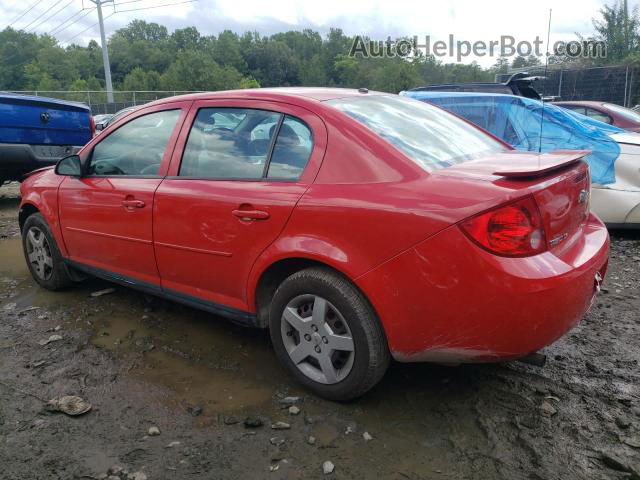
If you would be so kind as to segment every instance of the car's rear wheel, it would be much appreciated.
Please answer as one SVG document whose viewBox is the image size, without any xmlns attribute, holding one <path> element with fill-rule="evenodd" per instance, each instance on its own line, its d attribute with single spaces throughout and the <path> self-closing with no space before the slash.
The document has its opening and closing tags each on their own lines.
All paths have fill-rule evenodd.
<svg viewBox="0 0 640 480">
<path fill-rule="evenodd" d="M 282 283 L 275 293 L 270 310 L 270 332 L 275 351 L 280 360 L 298 380 L 318 395 L 331 400 L 344 401 L 359 397 L 376 384 L 383 376 L 388 366 L 390 357 L 385 337 L 377 317 L 370 304 L 353 284 L 339 274 L 327 268 L 313 267 L 293 274 Z"/>
<path fill-rule="evenodd" d="M 23 250 L 28 267 L 35 281 L 41 286 L 50 290 L 58 290 L 67 287 L 73 283 L 64 264 L 63 258 L 46 222 L 40 213 L 34 213 L 27 218 L 22 230 Z"/>
</svg>

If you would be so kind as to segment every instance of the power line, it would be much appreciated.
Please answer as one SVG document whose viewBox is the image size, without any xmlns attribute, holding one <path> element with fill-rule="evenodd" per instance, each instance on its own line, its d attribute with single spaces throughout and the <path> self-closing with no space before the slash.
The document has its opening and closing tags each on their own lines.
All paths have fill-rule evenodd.
<svg viewBox="0 0 640 480">
<path fill-rule="evenodd" d="M 129 0 L 125 1 L 116 3 L 113 4 L 116 6 L 133 3 L 138 3 L 145 0 Z"/>
<path fill-rule="evenodd" d="M 50 35 L 57 35 L 68 29 L 68 28 L 82 20 L 84 18 L 96 8 L 91 8 L 80 10 L 51 30 Z M 76 17 L 83 12 L 84 10 L 84 14 L 82 15 L 74 21 L 70 23 L 67 23 Z M 64 28 L 60 28 L 65 24 Z"/>
<path fill-rule="evenodd" d="M 114 13 L 121 13 L 128 12 L 145 10 L 159 8 L 167 6 L 179 5 L 181 4 L 192 3 L 197 1 L 199 0 L 188 0 L 184 1 L 165 4 L 146 7 L 134 8 L 135 9 L 119 10 Z"/>
<path fill-rule="evenodd" d="M 38 0 L 10 23 L 6 28 L 10 27 L 22 18 L 41 2 L 41 0 Z"/>
<path fill-rule="evenodd" d="M 68 43 L 72 40 L 76 38 L 84 33 L 89 30 L 99 25 L 99 22 L 96 22 L 96 23 L 88 27 L 70 38 L 65 41 L 64 42 L 64 43 Z M 114 12 L 104 18 L 104 21 L 112 16 L 118 12 Z"/>
<path fill-rule="evenodd" d="M 59 9 L 54 13 L 48 17 L 47 17 L 34 26 L 30 31 L 32 32 L 36 30 L 39 26 L 48 21 L 55 16 L 65 9 L 75 1 L 71 0 Z"/>
<path fill-rule="evenodd" d="M 50 8 L 46 10 L 32 21 L 21 29 L 26 31 L 31 25 L 32 25 L 39 20 L 48 13 L 49 13 L 50 9 L 55 7 L 60 4 L 63 0 L 57 0 Z"/>
</svg>

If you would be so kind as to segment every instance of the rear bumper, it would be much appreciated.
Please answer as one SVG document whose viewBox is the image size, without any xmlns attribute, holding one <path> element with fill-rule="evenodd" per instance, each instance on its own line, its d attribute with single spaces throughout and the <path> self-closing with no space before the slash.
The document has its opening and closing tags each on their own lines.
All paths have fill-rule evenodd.
<svg viewBox="0 0 640 480">
<path fill-rule="evenodd" d="M 62 158 L 76 153 L 83 147 L 79 146 L 51 145 L 40 145 L 18 144 L 0 143 L 0 180 L 20 180 L 23 175 L 36 169 L 55 164 Z"/>
<path fill-rule="evenodd" d="M 405 362 L 431 361 L 448 364 L 501 361 L 525 356 L 555 341 L 575 325 L 588 310 L 596 293 L 596 273 L 604 277 L 607 265 L 609 240 L 606 228 L 596 216 L 590 215 L 584 236 L 559 257 L 550 252 L 527 258 L 506 258 L 493 255 L 478 248 L 455 225 L 359 278 L 357 282 L 370 298 L 382 321 L 393 358 Z"/>
</svg>

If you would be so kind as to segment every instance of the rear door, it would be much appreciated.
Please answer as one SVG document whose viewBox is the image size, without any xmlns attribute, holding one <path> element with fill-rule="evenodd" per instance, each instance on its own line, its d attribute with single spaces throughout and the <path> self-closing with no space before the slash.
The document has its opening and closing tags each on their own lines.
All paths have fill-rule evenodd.
<svg viewBox="0 0 640 480">
<path fill-rule="evenodd" d="M 126 122 L 100 135 L 96 143 L 83 154 L 86 174 L 81 178 L 66 177 L 59 189 L 59 209 L 64 241 L 71 260 L 84 265 L 113 273 L 132 280 L 157 286 L 160 284 L 152 244 L 152 216 L 154 195 L 168 169 L 173 147 L 182 123 L 188 112 L 189 103 L 171 104 L 144 109 L 131 116 Z"/>
<path fill-rule="evenodd" d="M 246 285 L 250 269 L 260 253 L 278 237 L 296 204 L 314 178 L 323 156 L 326 143 L 326 132 L 323 122 L 314 114 L 304 109 L 286 104 L 246 100 L 226 101 L 195 102 L 181 134 L 168 175 L 157 190 L 154 206 L 154 245 L 163 288 L 167 293 L 202 299 L 208 302 L 244 311 L 252 311 L 246 303 Z"/>
</svg>

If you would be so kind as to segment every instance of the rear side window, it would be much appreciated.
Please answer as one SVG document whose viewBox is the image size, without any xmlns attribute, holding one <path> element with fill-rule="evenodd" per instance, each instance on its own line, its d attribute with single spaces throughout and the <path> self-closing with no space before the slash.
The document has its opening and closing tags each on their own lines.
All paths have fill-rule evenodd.
<svg viewBox="0 0 640 480">
<path fill-rule="evenodd" d="M 227 180 L 257 180 L 267 178 L 271 179 L 294 180 L 299 178 L 307 163 L 311 152 L 313 143 L 310 129 L 300 120 L 275 112 L 253 109 L 217 108 L 202 108 L 198 112 L 185 147 L 180 169 L 179 176 L 208 179 Z"/>
<path fill-rule="evenodd" d="M 610 124 L 612 123 L 612 120 L 610 116 L 604 113 L 594 109 L 588 108 L 586 110 L 586 115 L 594 119 L 605 123 Z"/>
<path fill-rule="evenodd" d="M 417 100 L 399 96 L 370 95 L 372 96 L 351 97 L 329 100 L 327 103 L 344 112 L 382 137 L 427 171 L 432 171 L 475 159 L 483 155 L 507 151 L 507 147 L 482 131 L 463 120 L 441 109 Z"/>
<path fill-rule="evenodd" d="M 309 159 L 312 149 L 313 143 L 311 130 L 301 121 L 292 117 L 285 116 L 279 131 L 268 169 L 268 178 L 279 179 L 296 179 L 300 177 Z"/>
<path fill-rule="evenodd" d="M 168 110 L 144 115 L 124 124 L 93 147 L 89 164 L 89 175 L 110 176 L 153 176 L 158 174 L 167 144 L 175 127 L 181 112 L 180 110 Z"/>
</svg>

